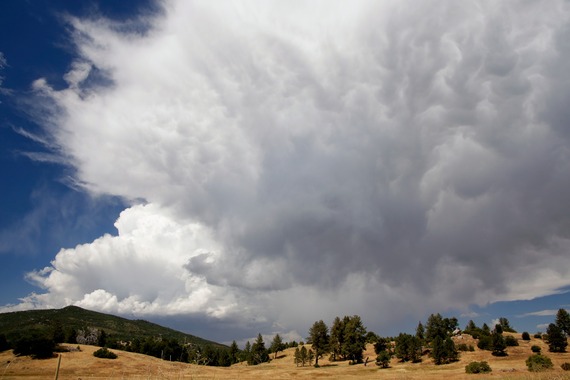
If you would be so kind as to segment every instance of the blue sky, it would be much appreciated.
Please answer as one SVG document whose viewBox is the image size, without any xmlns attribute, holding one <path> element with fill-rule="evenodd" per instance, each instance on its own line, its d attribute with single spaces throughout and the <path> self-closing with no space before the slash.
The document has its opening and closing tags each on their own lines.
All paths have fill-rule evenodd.
<svg viewBox="0 0 570 380">
<path fill-rule="evenodd" d="M 570 77 L 567 72 L 569 7 L 565 2 L 504 4 L 438 2 L 412 6 L 414 2 L 358 2 L 349 8 L 337 2 L 238 2 L 222 5 L 182 1 L 1 1 L 0 5 L 0 166 L 4 180 L 0 188 L 0 307 L 4 311 L 59 307 L 74 304 L 95 310 L 151 320 L 218 341 L 244 340 L 263 332 L 300 340 L 314 320 L 359 313 L 370 330 L 385 336 L 412 330 L 434 312 L 481 324 L 506 316 L 519 331 L 535 332 L 554 320 L 555 310 L 568 307 L 570 260 L 570 145 L 569 114 Z"/>
</svg>

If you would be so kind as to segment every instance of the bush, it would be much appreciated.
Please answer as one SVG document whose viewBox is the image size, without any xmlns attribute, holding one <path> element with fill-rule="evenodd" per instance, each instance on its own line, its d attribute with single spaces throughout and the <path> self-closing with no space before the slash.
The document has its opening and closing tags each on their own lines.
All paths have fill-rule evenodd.
<svg viewBox="0 0 570 380">
<path fill-rule="evenodd" d="M 530 341 L 530 336 L 528 332 L 526 332 L 526 331 L 522 333 L 522 340 L 528 341 L 529 339 Z"/>
<path fill-rule="evenodd" d="M 468 373 L 472 374 L 481 373 L 488 373 L 492 371 L 491 367 L 489 365 L 486 361 L 482 361 L 480 362 L 472 362 L 468 364 L 465 368 L 465 372 Z"/>
<path fill-rule="evenodd" d="M 491 337 L 489 336 L 481 336 L 478 341 L 477 346 L 479 349 L 486 350 L 492 350 L 493 342 Z"/>
<path fill-rule="evenodd" d="M 529 371 L 534 372 L 538 372 L 547 370 L 553 368 L 553 364 L 550 358 L 544 355 L 536 354 L 537 355 L 532 355 L 526 360 L 526 364 Z"/>
<path fill-rule="evenodd" d="M 462 351 L 465 352 L 469 350 L 467 345 L 466 343 L 462 343 L 457 345 L 457 349 L 458 351 Z"/>
<path fill-rule="evenodd" d="M 569 371 L 570 369 L 570 363 L 566 362 L 562 364 L 561 367 L 564 371 Z"/>
<path fill-rule="evenodd" d="M 541 350 L 541 348 L 539 346 L 535 345 L 534 344 L 531 348 L 532 352 L 535 353 L 540 354 Z"/>
<path fill-rule="evenodd" d="M 94 356 L 100 358 L 111 359 L 115 359 L 118 357 L 117 356 L 114 352 L 110 351 L 106 348 L 100 348 L 100 349 L 94 352 L 93 355 Z"/>
<path fill-rule="evenodd" d="M 505 337 L 505 342 L 506 346 L 510 347 L 515 346 L 519 346 L 518 340 L 515 337 L 508 335 L 506 336 Z"/>
<path fill-rule="evenodd" d="M 542 334 L 540 333 L 536 333 L 535 335 L 534 333 L 534 338 L 538 339 L 542 339 Z"/>
</svg>

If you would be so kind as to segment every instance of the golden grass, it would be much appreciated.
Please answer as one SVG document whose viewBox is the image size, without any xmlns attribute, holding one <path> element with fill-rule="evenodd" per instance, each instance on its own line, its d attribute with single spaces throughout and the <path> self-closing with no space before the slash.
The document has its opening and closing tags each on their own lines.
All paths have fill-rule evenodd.
<svg viewBox="0 0 570 380">
<path fill-rule="evenodd" d="M 565 362 L 570 362 L 570 353 L 555 354 L 547 352 L 549 347 L 541 340 L 533 338 L 530 342 L 519 340 L 520 346 L 508 348 L 509 356 L 500 358 L 494 357 L 487 351 L 462 352 L 460 361 L 447 365 L 435 366 L 429 358 L 425 358 L 421 363 L 401 363 L 393 358 L 388 369 L 381 369 L 374 364 L 375 354 L 370 344 L 363 357 L 369 357 L 370 361 L 367 366 L 361 364 L 351 366 L 346 362 L 331 363 L 325 358 L 319 360 L 320 368 L 307 367 L 296 367 L 293 361 L 294 349 L 289 349 L 279 354 L 278 358 L 262 365 L 250 366 L 241 363 L 228 368 L 219 368 L 165 361 L 143 355 L 114 350 L 119 355 L 118 359 L 112 360 L 95 358 L 92 354 L 98 347 L 80 345 L 82 352 L 62 352 L 59 379 L 230 379 L 377 379 L 474 379 L 478 380 L 489 379 L 560 380 L 565 379 L 570 380 L 570 373 L 563 371 L 559 366 Z M 0 379 L 54 379 L 58 359 L 34 360 L 28 357 L 15 357 L 9 350 L 0 354 Z M 551 358 L 555 368 L 548 372 L 537 374 L 528 372 L 525 363 L 526 358 L 532 354 L 530 349 L 531 345 L 539 345 L 545 354 Z M 494 371 L 489 374 L 470 375 L 465 373 L 465 366 L 472 361 L 487 361 Z M 475 345 L 476 341 L 465 335 L 463 339 L 457 339 L 455 343 L 465 343 Z M 512 334 L 519 338 L 521 334 Z"/>
</svg>

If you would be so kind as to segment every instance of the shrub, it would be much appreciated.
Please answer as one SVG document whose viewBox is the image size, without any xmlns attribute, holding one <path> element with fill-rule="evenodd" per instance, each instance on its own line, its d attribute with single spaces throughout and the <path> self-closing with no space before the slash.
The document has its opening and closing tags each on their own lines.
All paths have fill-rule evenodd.
<svg viewBox="0 0 570 380">
<path fill-rule="evenodd" d="M 508 335 L 506 336 L 505 337 L 505 342 L 506 346 L 510 347 L 515 346 L 519 346 L 518 340 L 515 337 Z"/>
<path fill-rule="evenodd" d="M 472 374 L 481 373 L 488 373 L 492 371 L 491 367 L 489 365 L 486 361 L 476 362 L 476 361 L 468 364 L 465 368 L 465 372 L 468 373 Z"/>
<path fill-rule="evenodd" d="M 526 332 L 526 331 L 522 333 L 522 340 L 528 341 L 529 339 L 530 341 L 530 336 L 528 332 Z"/>
<path fill-rule="evenodd" d="M 107 348 L 103 347 L 93 353 L 93 356 L 100 358 L 111 359 L 116 359 L 117 357 L 117 355 L 113 352 L 108 350 Z"/>
<path fill-rule="evenodd" d="M 459 351 L 463 351 L 465 352 L 469 350 L 469 349 L 466 343 L 462 343 L 457 345 L 457 350 Z"/>
<path fill-rule="evenodd" d="M 532 352 L 535 353 L 540 354 L 541 350 L 541 348 L 539 346 L 535 345 L 534 344 L 531 348 Z"/>
<path fill-rule="evenodd" d="M 538 339 L 542 339 L 542 334 L 540 333 L 536 333 L 535 335 L 534 333 L 534 338 Z"/>
<path fill-rule="evenodd" d="M 529 371 L 534 372 L 538 372 L 547 370 L 553 368 L 553 364 L 550 358 L 544 355 L 536 354 L 537 355 L 532 355 L 526 360 L 526 364 Z"/>
<path fill-rule="evenodd" d="M 561 367 L 564 371 L 569 371 L 570 369 L 570 363 L 566 362 L 562 364 Z"/>
<path fill-rule="evenodd" d="M 481 336 L 477 344 L 477 347 L 483 350 L 492 350 L 492 344 L 493 346 L 492 338 L 489 336 Z"/>
</svg>

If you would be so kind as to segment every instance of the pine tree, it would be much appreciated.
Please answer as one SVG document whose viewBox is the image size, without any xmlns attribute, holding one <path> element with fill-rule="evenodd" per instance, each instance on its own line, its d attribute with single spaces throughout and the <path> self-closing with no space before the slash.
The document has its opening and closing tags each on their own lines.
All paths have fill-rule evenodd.
<svg viewBox="0 0 570 380">
<path fill-rule="evenodd" d="M 262 335 L 258 334 L 256 341 L 251 347 L 251 364 L 255 365 L 269 361 L 269 357 L 268 352 L 265 346 Z"/>
<path fill-rule="evenodd" d="M 300 356 L 299 356 L 302 366 L 304 366 L 307 361 L 308 357 L 308 353 L 306 347 L 303 345 L 300 350 Z"/>
<path fill-rule="evenodd" d="M 556 318 L 555 324 L 567 335 L 570 335 L 570 314 L 564 309 L 559 309 L 557 313 Z"/>
<path fill-rule="evenodd" d="M 363 324 L 360 317 L 357 315 L 350 317 L 344 327 L 344 343 L 342 349 L 343 354 L 348 358 L 350 358 L 353 363 L 358 363 L 362 362 L 364 349 L 366 344 L 366 329 Z"/>
<path fill-rule="evenodd" d="M 230 355 L 231 363 L 232 364 L 239 362 L 239 348 L 235 340 L 234 340 L 230 346 L 229 355 Z"/>
<path fill-rule="evenodd" d="M 425 338 L 425 330 L 423 325 L 420 320 L 416 329 L 416 336 L 419 340 L 423 341 Z"/>
<path fill-rule="evenodd" d="M 444 364 L 445 352 L 442 338 L 438 335 L 437 335 L 432 342 L 432 344 L 430 356 L 433 358 L 434 364 L 439 365 Z"/>
<path fill-rule="evenodd" d="M 564 332 L 557 324 L 551 323 L 548 327 L 546 332 L 547 338 L 546 338 L 548 343 L 550 352 L 566 352 L 567 342 L 566 334 Z"/>
<path fill-rule="evenodd" d="M 271 344 L 270 349 L 274 354 L 274 358 L 277 358 L 277 354 L 284 349 L 284 344 L 279 334 L 276 334 Z"/>
<path fill-rule="evenodd" d="M 328 334 L 328 328 L 324 322 L 321 320 L 314 323 L 312 327 L 309 330 L 309 335 L 308 340 L 312 345 L 315 355 L 315 366 L 318 366 L 318 361 L 319 357 L 329 351 L 329 344 L 330 338 Z"/>
<path fill-rule="evenodd" d="M 446 363 L 454 362 L 458 360 L 459 356 L 458 352 L 453 341 L 450 337 L 447 337 L 444 342 L 443 345 L 445 360 Z"/>
<path fill-rule="evenodd" d="M 299 347 L 298 346 L 295 348 L 294 357 L 294 363 L 296 364 L 297 368 L 301 362 L 301 356 Z"/>
<path fill-rule="evenodd" d="M 330 337 L 330 350 L 332 353 L 332 357 L 333 361 L 340 360 L 342 355 L 341 350 L 343 343 L 344 326 L 344 322 L 337 316 L 334 320 L 331 328 Z"/>
<path fill-rule="evenodd" d="M 507 346 L 502 334 L 497 330 L 491 335 L 492 341 L 492 355 L 497 356 L 506 356 L 507 354 L 505 350 L 506 350 Z"/>
</svg>

